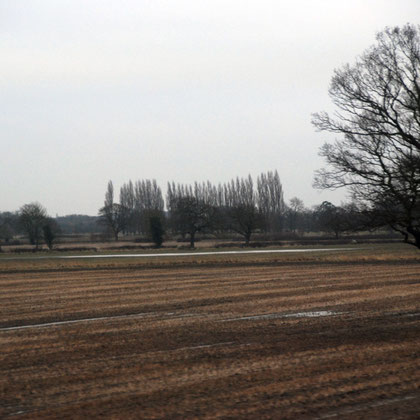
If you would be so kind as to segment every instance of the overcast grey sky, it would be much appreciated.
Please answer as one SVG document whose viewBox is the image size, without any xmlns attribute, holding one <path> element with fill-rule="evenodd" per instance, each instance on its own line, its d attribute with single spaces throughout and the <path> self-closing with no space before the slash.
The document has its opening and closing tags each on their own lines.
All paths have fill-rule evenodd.
<svg viewBox="0 0 420 420">
<path fill-rule="evenodd" d="M 316 132 L 310 123 L 311 113 L 332 108 L 327 90 L 334 69 L 350 62 L 374 42 L 375 33 L 388 26 L 418 23 L 420 16 L 420 0 L 249 0 L 114 0 L 0 0 L 0 92 L 0 211 L 16 210 L 25 203 L 39 200 L 52 215 L 85 214 L 95 215 L 102 205 L 108 180 L 113 179 L 115 189 L 130 179 L 155 178 L 164 190 L 169 180 L 186 183 L 209 180 L 215 183 L 227 181 L 236 176 L 256 175 L 269 170 L 278 169 L 287 200 L 297 195 L 308 206 L 329 200 L 339 204 L 346 197 L 344 192 L 320 192 L 312 188 L 313 171 L 324 165 L 317 151 L 328 136 Z"/>
</svg>

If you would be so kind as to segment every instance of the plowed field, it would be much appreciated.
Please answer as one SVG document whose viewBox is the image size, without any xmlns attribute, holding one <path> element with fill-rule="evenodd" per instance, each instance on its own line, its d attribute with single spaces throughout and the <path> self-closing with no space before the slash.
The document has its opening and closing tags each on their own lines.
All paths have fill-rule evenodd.
<svg viewBox="0 0 420 420">
<path fill-rule="evenodd" d="M 36 268 L 14 271 L 10 265 L 0 275 L 0 418 L 6 418 L 219 418 L 267 419 L 326 418 L 373 419 L 418 418 L 420 411 L 420 267 L 418 258 L 387 260 L 316 261 L 313 256 L 302 262 L 256 258 L 247 264 L 223 262 L 203 265 L 192 264 L 155 266 L 87 267 Z"/>
</svg>

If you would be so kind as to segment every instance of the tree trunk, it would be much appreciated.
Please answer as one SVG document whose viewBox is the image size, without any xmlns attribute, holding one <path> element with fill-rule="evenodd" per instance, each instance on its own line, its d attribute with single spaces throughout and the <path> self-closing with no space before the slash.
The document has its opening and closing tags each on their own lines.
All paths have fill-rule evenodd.
<svg viewBox="0 0 420 420">
<path fill-rule="evenodd" d="M 414 240 L 415 241 L 409 241 L 407 233 L 405 236 L 405 242 L 415 246 L 416 248 L 420 249 L 420 230 L 414 229 L 416 228 L 409 227 L 408 229 L 407 227 L 407 232 L 413 236 Z"/>
<path fill-rule="evenodd" d="M 190 248 L 192 248 L 192 250 L 195 246 L 195 232 L 191 232 L 190 235 Z"/>
<path fill-rule="evenodd" d="M 249 246 L 251 236 L 251 232 L 246 232 L 244 236 L 245 238 L 245 245 L 248 246 Z"/>
<path fill-rule="evenodd" d="M 412 244 L 418 248 L 419 250 L 420 248 L 420 232 L 413 232 L 412 234 L 414 238 L 414 242 Z"/>
</svg>

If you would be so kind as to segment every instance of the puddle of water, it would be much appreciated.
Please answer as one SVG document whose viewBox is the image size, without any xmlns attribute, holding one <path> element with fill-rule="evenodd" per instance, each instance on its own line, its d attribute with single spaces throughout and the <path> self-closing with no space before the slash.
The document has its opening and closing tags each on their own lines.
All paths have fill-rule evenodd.
<svg viewBox="0 0 420 420">
<path fill-rule="evenodd" d="M 420 312 L 410 313 L 406 313 L 398 312 L 396 313 L 391 313 L 391 315 L 405 317 L 416 317 L 420 316 Z"/>
<path fill-rule="evenodd" d="M 327 311 L 315 311 L 313 312 L 304 312 L 296 313 L 285 315 L 285 317 L 317 317 L 332 316 L 336 315 L 341 314 L 341 312 Z"/>
</svg>

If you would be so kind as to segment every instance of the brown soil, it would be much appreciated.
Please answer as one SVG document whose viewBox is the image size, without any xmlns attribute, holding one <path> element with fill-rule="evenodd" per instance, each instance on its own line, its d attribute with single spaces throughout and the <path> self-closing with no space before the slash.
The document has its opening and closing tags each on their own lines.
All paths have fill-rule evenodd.
<svg viewBox="0 0 420 420">
<path fill-rule="evenodd" d="M 239 418 L 248 419 L 343 418 L 356 419 L 417 418 L 420 408 L 420 266 L 414 260 L 388 263 L 375 261 L 341 261 L 338 257 L 333 264 L 308 260 L 303 264 L 261 258 L 260 263 L 253 259 L 246 264 L 196 265 L 117 268 L 110 270 L 103 267 L 77 270 L 14 272 L 10 268 L 0 276 L 0 417 L 27 418 Z"/>
</svg>

